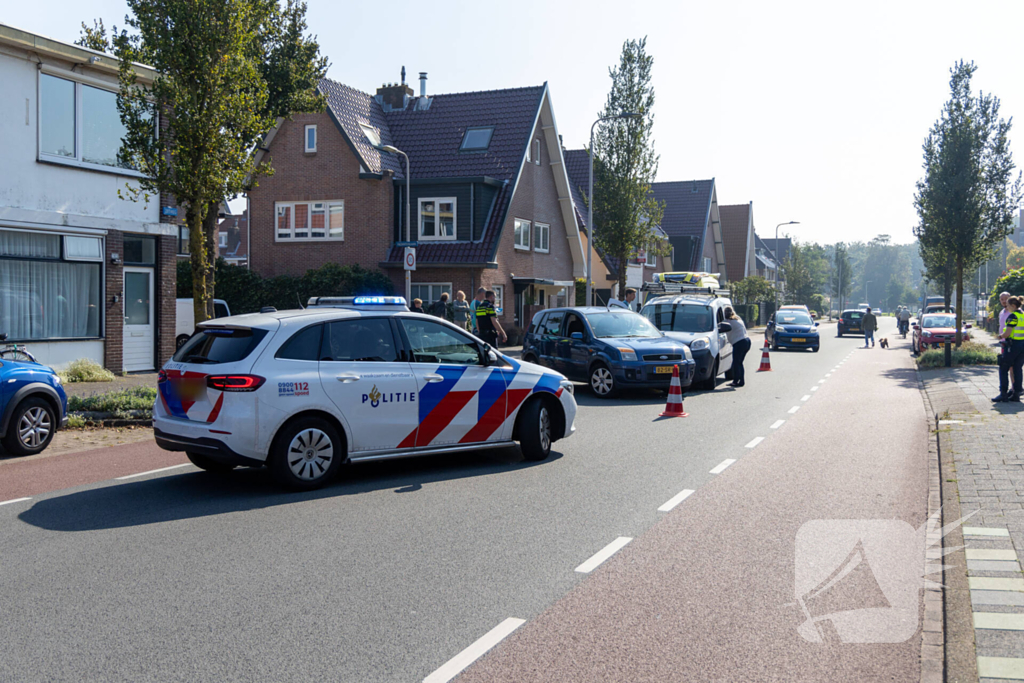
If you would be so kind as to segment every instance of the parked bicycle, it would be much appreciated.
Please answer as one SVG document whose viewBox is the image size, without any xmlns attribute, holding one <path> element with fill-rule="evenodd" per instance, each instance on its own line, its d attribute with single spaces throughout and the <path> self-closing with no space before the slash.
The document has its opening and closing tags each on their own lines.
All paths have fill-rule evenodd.
<svg viewBox="0 0 1024 683">
<path fill-rule="evenodd" d="M 28 362 L 37 362 L 34 356 L 28 351 L 26 346 L 12 343 L 0 348 L 0 360 L 6 360 Z M 5 342 L 8 336 L 6 333 L 0 333 L 0 342 Z"/>
</svg>

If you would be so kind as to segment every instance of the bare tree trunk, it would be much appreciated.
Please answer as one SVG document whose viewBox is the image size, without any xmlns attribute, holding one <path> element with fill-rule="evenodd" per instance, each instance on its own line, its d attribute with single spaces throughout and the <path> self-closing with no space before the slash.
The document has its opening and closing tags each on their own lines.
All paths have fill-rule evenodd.
<svg viewBox="0 0 1024 683">
<path fill-rule="evenodd" d="M 207 248 L 206 287 L 208 294 L 206 305 L 207 314 L 205 319 L 214 319 L 214 308 L 216 269 L 216 258 L 218 239 L 218 223 L 220 202 L 212 202 L 207 205 L 207 210 L 203 222 L 203 231 Z"/>
<path fill-rule="evenodd" d="M 963 278 L 964 262 L 962 256 L 958 256 L 956 262 L 957 275 L 956 286 L 956 324 L 955 343 L 958 348 L 962 345 L 963 306 Z"/>
<path fill-rule="evenodd" d="M 193 293 L 194 323 L 197 324 L 208 319 L 206 303 L 207 298 L 207 285 L 206 281 L 207 271 L 206 245 L 202 228 L 201 207 L 189 201 L 186 205 L 186 222 L 189 229 L 189 242 L 190 260 L 193 282 Z"/>
</svg>

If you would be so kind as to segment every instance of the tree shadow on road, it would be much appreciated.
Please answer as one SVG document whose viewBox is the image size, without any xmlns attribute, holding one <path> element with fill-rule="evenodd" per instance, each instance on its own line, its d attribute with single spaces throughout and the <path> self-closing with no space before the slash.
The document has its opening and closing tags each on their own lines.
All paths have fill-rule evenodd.
<svg viewBox="0 0 1024 683">
<path fill-rule="evenodd" d="M 919 389 L 917 373 L 915 369 L 911 368 L 890 368 L 882 372 L 883 377 L 891 381 L 898 383 L 900 387 Z"/>
<path fill-rule="evenodd" d="M 411 493 L 421 490 L 425 484 L 465 478 L 480 477 L 547 465 L 561 458 L 563 454 L 553 450 L 545 462 L 524 461 L 518 448 L 511 446 L 484 451 L 347 465 L 335 481 L 322 489 L 309 492 L 296 492 L 283 489 L 272 479 L 268 470 L 245 468 L 222 474 L 196 472 L 105 486 L 40 500 L 18 517 L 21 521 L 44 529 L 67 532 L 88 531 L 129 527 L 261 509 L 293 503 L 392 489 L 397 493 Z"/>
</svg>

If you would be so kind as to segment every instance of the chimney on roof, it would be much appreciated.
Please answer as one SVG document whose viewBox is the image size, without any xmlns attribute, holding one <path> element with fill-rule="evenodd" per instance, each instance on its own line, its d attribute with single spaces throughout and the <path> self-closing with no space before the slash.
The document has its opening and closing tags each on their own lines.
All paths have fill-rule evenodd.
<svg viewBox="0 0 1024 683">
<path fill-rule="evenodd" d="M 420 92 L 420 97 L 426 97 L 426 92 L 427 72 L 419 72 Z"/>
<path fill-rule="evenodd" d="M 405 82 L 405 68 L 403 65 L 402 70 L 402 80 L 401 84 L 385 84 L 377 89 L 375 98 L 382 106 L 387 111 L 393 109 L 405 109 L 409 98 L 413 97 L 414 91 Z"/>
</svg>

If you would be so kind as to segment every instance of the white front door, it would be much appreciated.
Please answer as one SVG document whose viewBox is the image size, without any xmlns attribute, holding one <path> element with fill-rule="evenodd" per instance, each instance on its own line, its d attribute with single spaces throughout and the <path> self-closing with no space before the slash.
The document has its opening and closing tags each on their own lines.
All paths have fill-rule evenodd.
<svg viewBox="0 0 1024 683">
<path fill-rule="evenodd" d="M 143 371 L 155 369 L 154 358 L 154 334 L 153 269 L 142 267 L 124 267 L 124 319 L 122 355 L 124 370 L 129 371 Z"/>
</svg>

